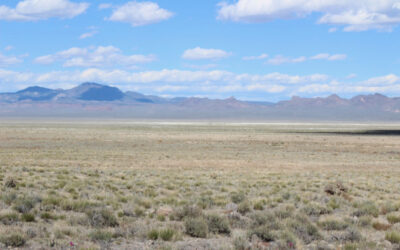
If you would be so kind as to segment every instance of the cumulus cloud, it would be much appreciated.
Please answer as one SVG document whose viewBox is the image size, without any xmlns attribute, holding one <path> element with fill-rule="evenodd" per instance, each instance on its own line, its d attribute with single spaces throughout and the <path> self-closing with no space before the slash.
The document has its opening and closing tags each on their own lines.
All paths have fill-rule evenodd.
<svg viewBox="0 0 400 250">
<path fill-rule="evenodd" d="M 260 60 L 268 58 L 270 56 L 267 54 L 260 54 L 262 55 L 254 56 L 248 56 L 241 58 L 244 60 Z"/>
<path fill-rule="evenodd" d="M 230 4 L 225 2 L 219 3 L 220 7 L 218 15 L 219 19 L 241 22 L 265 22 L 277 19 L 284 19 L 303 18 L 314 13 L 321 15 L 317 23 L 339 26 L 344 26 L 344 31 L 361 31 L 373 29 L 384 30 L 390 30 L 395 26 L 400 23 L 400 4 L 399 0 L 354 0 L 350 1 L 346 0 L 288 0 L 284 1 L 274 0 L 240 0 Z"/>
<path fill-rule="evenodd" d="M 24 0 L 17 3 L 16 8 L 12 8 L 4 5 L 0 5 L 0 20 L 19 21 L 33 21 L 52 18 L 72 18 L 81 14 L 85 12 L 89 5 L 88 3 L 82 2 L 78 3 L 67 0 Z"/>
<path fill-rule="evenodd" d="M 0 70 L 0 82 L 11 84 L 29 84 L 51 86 L 56 87 L 69 86 L 89 81 L 92 82 L 100 82 L 110 84 L 115 84 L 123 88 L 128 88 L 133 85 L 138 90 L 150 89 L 151 90 L 169 91 L 187 89 L 191 91 L 211 93 L 218 92 L 229 92 L 233 91 L 278 93 L 284 91 L 288 88 L 298 85 L 309 83 L 315 83 L 326 80 L 327 76 L 317 74 L 304 76 L 282 74 L 278 73 L 272 73 L 263 75 L 237 74 L 227 71 L 216 70 L 208 71 L 194 71 L 171 69 L 166 69 L 158 71 L 131 72 L 122 70 L 106 70 L 95 68 L 84 69 L 86 70 L 64 71 L 55 71 L 42 74 Z"/>
<path fill-rule="evenodd" d="M 15 64 L 21 63 L 23 60 L 18 57 L 12 56 L 7 56 L 0 53 L 0 66 L 4 67 L 7 66 Z"/>
<path fill-rule="evenodd" d="M 126 55 L 122 54 L 121 50 L 113 46 L 97 46 L 99 47 L 80 48 L 76 47 L 66 50 L 58 52 L 54 54 L 42 56 L 35 59 L 35 62 L 39 64 L 49 64 L 57 62 L 63 62 L 63 67 L 97 67 L 104 68 L 116 66 L 125 66 L 129 67 L 134 66 L 138 64 L 144 63 L 148 63 L 156 60 L 156 56 L 152 55 Z"/>
<path fill-rule="evenodd" d="M 232 54 L 231 53 L 218 49 L 208 49 L 197 47 L 195 48 L 186 50 L 183 54 L 182 57 L 183 59 L 192 60 L 215 59 L 220 59 L 228 57 Z"/>
<path fill-rule="evenodd" d="M 149 2 L 139 2 L 133 1 L 125 4 L 114 9 L 112 14 L 107 20 L 119 22 L 124 22 L 129 23 L 133 26 L 141 26 L 160 22 L 171 18 L 175 14 L 165 9 L 161 8 L 157 3 Z"/>
<path fill-rule="evenodd" d="M 278 55 L 268 60 L 267 63 L 274 65 L 279 65 L 287 63 L 300 63 L 311 60 L 323 60 L 332 61 L 345 60 L 348 56 L 344 54 L 333 54 L 333 55 L 326 53 L 321 53 L 310 57 L 302 56 L 294 58 Z"/>
</svg>

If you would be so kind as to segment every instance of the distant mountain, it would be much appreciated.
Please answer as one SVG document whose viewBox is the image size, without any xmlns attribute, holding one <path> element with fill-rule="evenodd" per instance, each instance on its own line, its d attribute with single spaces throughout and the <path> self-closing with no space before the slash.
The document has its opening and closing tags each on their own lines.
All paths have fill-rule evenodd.
<svg viewBox="0 0 400 250">
<path fill-rule="evenodd" d="M 34 86 L 12 93 L 0 93 L 0 116 L 45 116 L 70 117 L 68 116 L 139 118 L 148 119 L 226 119 L 234 120 L 307 121 L 311 120 L 326 121 L 400 121 L 400 98 L 390 98 L 380 94 L 366 95 L 360 95 L 347 100 L 336 95 L 326 97 L 306 98 L 295 96 L 289 100 L 276 103 L 247 101 L 238 100 L 233 97 L 226 99 L 216 99 L 189 97 L 164 98 L 158 96 L 146 95 L 133 91 L 124 92 L 117 88 L 101 84 L 87 82 L 71 89 L 52 89 Z"/>
</svg>

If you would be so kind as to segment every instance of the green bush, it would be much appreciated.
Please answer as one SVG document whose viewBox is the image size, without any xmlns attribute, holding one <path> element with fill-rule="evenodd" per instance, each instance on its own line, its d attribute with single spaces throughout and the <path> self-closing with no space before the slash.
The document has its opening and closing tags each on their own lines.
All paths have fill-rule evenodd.
<svg viewBox="0 0 400 250">
<path fill-rule="evenodd" d="M 176 209 L 171 217 L 176 220 L 180 221 L 184 219 L 185 218 L 196 218 L 202 216 L 202 209 L 196 206 L 192 206 L 186 205 L 186 206 Z"/>
<path fill-rule="evenodd" d="M 238 204 L 244 201 L 246 198 L 245 194 L 243 192 L 235 193 L 237 192 L 231 194 L 231 198 L 232 202 L 236 203 L 237 204 Z"/>
<path fill-rule="evenodd" d="M 251 211 L 251 206 L 249 202 L 248 201 L 245 201 L 241 202 L 238 206 L 237 211 L 241 214 L 243 215 Z"/>
<path fill-rule="evenodd" d="M 263 210 L 264 209 L 264 205 L 263 201 L 259 201 L 257 202 L 253 205 L 253 209 L 256 210 Z"/>
<path fill-rule="evenodd" d="M 16 200 L 14 207 L 15 210 L 21 213 L 27 213 L 31 211 L 34 207 L 36 203 L 40 201 L 40 199 L 32 197 L 23 197 Z"/>
<path fill-rule="evenodd" d="M 189 218 L 185 223 L 185 233 L 193 237 L 204 238 L 206 238 L 208 233 L 208 226 L 206 222 L 203 218 Z"/>
<path fill-rule="evenodd" d="M 168 228 L 166 229 L 164 229 L 159 232 L 159 234 L 160 238 L 164 241 L 168 241 L 172 240 L 173 236 L 176 234 L 175 230 Z"/>
<path fill-rule="evenodd" d="M 388 223 L 395 224 L 400 222 L 400 216 L 395 214 L 390 214 L 388 215 L 387 216 L 387 220 L 390 222 Z"/>
<path fill-rule="evenodd" d="M 214 214 L 209 214 L 211 215 L 207 215 L 206 218 L 208 226 L 208 230 L 213 233 L 228 234 L 230 233 L 229 221 L 224 217 Z"/>
<path fill-rule="evenodd" d="M 324 207 L 316 203 L 311 203 L 302 208 L 302 212 L 308 215 L 309 216 L 318 216 L 328 214 L 332 212 L 332 209 L 330 208 Z"/>
<path fill-rule="evenodd" d="M 288 220 L 287 225 L 288 229 L 291 231 L 307 244 L 311 243 L 312 241 L 321 239 L 322 238 L 317 227 L 311 222 L 307 216 L 302 215 L 298 215 L 294 217 L 296 218 L 290 219 Z"/>
<path fill-rule="evenodd" d="M 353 212 L 353 215 L 358 217 L 366 215 L 370 215 L 374 217 L 377 217 L 379 214 L 379 210 L 375 203 L 370 201 L 366 201 L 362 203 L 356 205 L 357 207 L 356 211 Z"/>
<path fill-rule="evenodd" d="M 151 240 L 157 240 L 159 236 L 159 232 L 155 229 L 150 230 L 147 234 L 147 238 Z"/>
<path fill-rule="evenodd" d="M 386 233 L 385 239 L 389 241 L 394 244 L 400 244 L 400 233 L 395 231 L 390 232 Z"/>
<path fill-rule="evenodd" d="M 89 235 L 91 239 L 91 240 L 95 241 L 106 242 L 110 242 L 112 239 L 113 238 L 113 234 L 111 232 L 103 230 L 97 230 L 95 231 L 94 231 Z"/>
<path fill-rule="evenodd" d="M 5 225 L 10 225 L 14 224 L 19 221 L 19 215 L 17 213 L 13 212 L 14 213 L 9 213 L 1 215 L 0 216 L 0 222 Z"/>
<path fill-rule="evenodd" d="M 87 210 L 86 214 L 91 225 L 95 227 L 115 227 L 119 225 L 117 219 L 112 212 L 106 209 L 103 209 L 99 210 Z"/>
<path fill-rule="evenodd" d="M 329 231 L 334 230 L 345 230 L 349 225 L 345 222 L 343 221 L 330 218 L 331 219 L 326 219 L 322 221 L 318 222 L 318 225 L 325 230 Z"/>
<path fill-rule="evenodd" d="M 33 214 L 29 213 L 24 213 L 26 214 L 22 214 L 22 220 L 26 222 L 34 222 L 35 220 L 35 216 Z"/>
<path fill-rule="evenodd" d="M 250 231 L 250 235 L 255 235 L 262 240 L 266 242 L 268 242 L 275 241 L 277 238 L 275 234 L 273 234 L 273 232 L 268 226 L 264 225 L 265 226 L 259 226 L 255 228 L 254 228 Z"/>
<path fill-rule="evenodd" d="M 18 233 L 13 233 L 9 234 L 0 236 L 0 242 L 2 243 L 7 247 L 21 247 L 25 245 L 26 241 L 25 237 L 22 234 Z"/>
</svg>

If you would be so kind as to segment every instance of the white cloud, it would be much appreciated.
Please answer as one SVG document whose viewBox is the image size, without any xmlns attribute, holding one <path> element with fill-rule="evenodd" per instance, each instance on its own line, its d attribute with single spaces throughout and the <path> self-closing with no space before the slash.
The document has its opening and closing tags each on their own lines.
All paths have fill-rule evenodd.
<svg viewBox="0 0 400 250">
<path fill-rule="evenodd" d="M 2 67 L 11 65 L 21 63 L 22 61 L 23 60 L 19 58 L 14 56 L 7 56 L 0 53 L 0 66 L 2 66 Z"/>
<path fill-rule="evenodd" d="M 7 45 L 4 49 L 5 51 L 9 51 L 14 49 L 14 47 L 10 45 L 8 47 Z"/>
<path fill-rule="evenodd" d="M 72 18 L 85 12 L 89 5 L 89 4 L 84 2 L 78 3 L 72 2 L 68 0 L 25 0 L 18 2 L 15 8 L 11 8 L 7 6 L 3 5 L 0 6 L 0 20 L 21 21 L 33 21 L 51 18 Z"/>
<path fill-rule="evenodd" d="M 124 22 L 129 23 L 133 26 L 141 26 L 160 22 L 168 19 L 172 17 L 173 13 L 167 10 L 160 8 L 157 3 L 149 2 L 139 2 L 133 1 L 125 4 L 114 9 L 112 14 L 107 20 L 119 22 Z"/>
<path fill-rule="evenodd" d="M 368 85 L 373 85 L 377 86 L 388 85 L 400 84 L 400 77 L 396 75 L 392 74 L 389 74 L 389 75 L 378 77 L 373 78 L 369 79 L 368 80 L 363 82 L 363 84 Z"/>
<path fill-rule="evenodd" d="M 283 1 L 271 0 L 239 0 L 231 4 L 225 2 L 221 3 L 218 15 L 219 19 L 236 21 L 241 22 L 265 22 L 277 19 L 283 19 L 302 18 L 314 13 L 320 14 L 321 16 L 317 23 L 331 24 L 329 25 L 344 26 L 344 31 L 360 31 L 373 29 L 384 30 L 389 30 L 400 23 L 400 4 L 399 0 L 338 0 L 287 0 Z"/>
<path fill-rule="evenodd" d="M 126 90 L 131 89 L 144 92 L 176 93 L 172 95 L 191 93 L 197 95 L 212 96 L 216 93 L 229 93 L 229 95 L 244 95 L 248 93 L 262 93 L 279 94 L 279 96 L 288 96 L 294 94 L 323 95 L 332 93 L 341 94 L 378 93 L 394 95 L 400 93 L 400 77 L 393 74 L 369 79 L 364 81 L 346 82 L 340 82 L 325 75 L 318 74 L 301 76 L 273 73 L 263 75 L 239 74 L 227 71 L 216 70 L 208 71 L 194 71 L 171 69 L 156 71 L 133 72 L 121 70 L 106 70 L 95 68 L 91 68 L 83 70 L 63 71 L 54 71 L 46 73 L 40 73 L 20 72 L 0 69 L 0 77 L 1 89 L 10 84 L 17 86 L 40 85 L 54 88 L 69 87 L 88 81 L 114 85 Z"/>
<path fill-rule="evenodd" d="M 115 47 L 111 46 L 97 46 L 99 47 L 79 48 L 73 48 L 50 55 L 41 56 L 35 59 L 35 62 L 41 64 L 49 64 L 54 63 L 59 61 L 63 62 L 63 67 L 104 67 L 104 68 L 116 66 L 123 66 L 130 67 L 142 63 L 148 63 L 156 60 L 156 57 L 153 55 L 126 55 L 122 54 L 121 50 Z"/>
<path fill-rule="evenodd" d="M 260 60 L 268 58 L 270 56 L 267 54 L 262 54 L 258 56 L 248 56 L 241 58 L 244 60 Z"/>
<path fill-rule="evenodd" d="M 98 9 L 103 10 L 104 9 L 108 9 L 112 7 L 112 4 L 106 3 L 101 3 L 103 4 L 99 4 Z"/>
<path fill-rule="evenodd" d="M 323 53 L 316 55 L 310 58 L 310 59 L 315 60 L 326 60 L 330 61 L 345 60 L 347 57 L 347 55 L 343 54 L 337 54 L 333 55 L 326 53 Z"/>
<path fill-rule="evenodd" d="M 317 55 L 309 57 L 302 56 L 295 58 L 288 57 L 280 55 L 278 55 L 268 60 L 267 63 L 270 64 L 275 65 L 279 65 L 287 63 L 300 63 L 305 62 L 311 60 L 325 60 L 330 61 L 345 60 L 348 56 L 344 54 L 336 54 L 332 55 L 327 53 L 322 53 Z"/>
<path fill-rule="evenodd" d="M 97 30 L 93 30 L 88 32 L 81 34 L 83 35 L 80 35 L 79 39 L 84 39 L 92 37 L 98 33 L 98 32 Z"/>
<path fill-rule="evenodd" d="M 225 51 L 217 49 L 206 49 L 198 47 L 195 48 L 186 50 L 183 54 L 182 57 L 183 59 L 192 60 L 212 59 L 220 59 L 225 58 L 230 56 L 232 54 Z"/>
</svg>

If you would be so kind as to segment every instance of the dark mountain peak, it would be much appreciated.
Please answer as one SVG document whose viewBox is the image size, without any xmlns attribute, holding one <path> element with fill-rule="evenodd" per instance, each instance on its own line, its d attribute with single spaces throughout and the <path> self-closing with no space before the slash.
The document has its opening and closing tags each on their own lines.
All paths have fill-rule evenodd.
<svg viewBox="0 0 400 250">
<path fill-rule="evenodd" d="M 70 98 L 74 98 L 79 100 L 88 101 L 111 101 L 122 100 L 125 96 L 123 92 L 120 90 L 118 88 L 91 82 L 83 83 L 76 87 L 67 91 L 67 93 Z"/>
<path fill-rule="evenodd" d="M 333 94 L 329 96 L 328 95 L 327 99 L 335 100 L 339 100 L 343 99 L 336 94 Z"/>
<path fill-rule="evenodd" d="M 39 93 L 47 93 L 55 91 L 51 89 L 38 86 L 31 86 L 33 87 L 29 87 L 24 89 L 17 92 L 16 92 L 17 94 L 32 93 L 34 92 Z"/>
<path fill-rule="evenodd" d="M 77 87 L 77 88 L 82 87 L 86 87 L 84 88 L 91 87 L 103 87 L 108 85 L 103 85 L 98 83 L 90 82 L 86 82 L 84 83 L 83 83 L 78 86 Z"/>
</svg>

